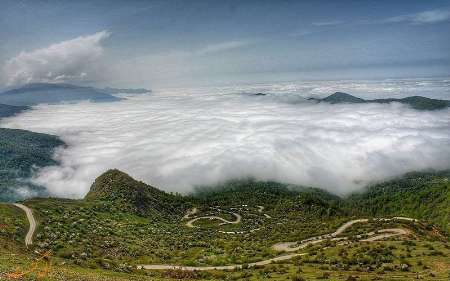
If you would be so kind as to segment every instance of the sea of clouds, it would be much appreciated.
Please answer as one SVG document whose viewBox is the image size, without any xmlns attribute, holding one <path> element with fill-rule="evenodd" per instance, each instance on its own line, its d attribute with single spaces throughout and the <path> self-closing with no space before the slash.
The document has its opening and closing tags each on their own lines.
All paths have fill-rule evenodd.
<svg viewBox="0 0 450 281">
<path fill-rule="evenodd" d="M 449 80 L 388 80 L 384 81 L 332 81 L 249 85 L 212 88 L 155 90 L 152 94 L 131 96 L 126 100 L 110 103 L 89 103 L 50 105 L 40 105 L 16 117 L 3 120 L 2 126 L 59 135 L 69 146 L 59 149 L 54 156 L 62 165 L 42 168 L 33 178 L 33 182 L 46 186 L 52 196 L 80 198 L 86 194 L 95 178 L 108 169 L 117 167 L 138 179 L 168 191 L 189 192 L 194 186 L 214 184 L 230 179 L 246 177 L 319 187 L 341 195 L 360 189 L 368 183 L 381 180 L 411 171 L 430 168 L 439 169 L 450 168 L 450 110 L 418 111 L 397 103 L 387 104 L 348 104 L 334 105 L 309 102 L 304 97 L 315 96 L 323 97 L 339 90 L 367 98 L 399 97 L 417 94 L 441 98 L 449 98 Z M 265 96 L 251 96 L 257 92 L 269 93 Z"/>
</svg>

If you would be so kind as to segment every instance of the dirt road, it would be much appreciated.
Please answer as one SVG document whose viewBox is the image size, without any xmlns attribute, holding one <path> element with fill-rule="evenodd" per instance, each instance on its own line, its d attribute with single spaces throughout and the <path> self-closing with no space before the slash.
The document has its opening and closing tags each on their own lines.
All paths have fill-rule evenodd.
<svg viewBox="0 0 450 281">
<path fill-rule="evenodd" d="M 36 222 L 31 209 L 24 205 L 22 204 L 16 203 L 13 205 L 23 210 L 26 214 L 29 224 L 29 229 L 27 234 L 26 235 L 25 240 L 25 244 L 27 247 L 33 243 L 32 239 L 35 231 L 36 229 Z"/>
<path fill-rule="evenodd" d="M 299 242 L 283 242 L 273 245 L 273 249 L 277 251 L 291 252 L 306 248 L 308 245 L 315 244 L 328 240 L 336 241 L 347 240 L 349 237 L 334 237 L 343 233 L 348 228 L 354 224 L 368 222 L 368 219 L 359 219 L 347 222 L 338 228 L 335 232 L 328 234 L 309 238 Z M 240 269 L 244 265 L 240 264 L 221 266 L 182 266 L 166 264 L 155 264 L 153 265 L 138 265 L 138 268 L 150 270 L 180 270 L 195 271 L 218 270 L 229 270 Z M 409 230 L 401 228 L 393 228 L 389 229 L 383 229 L 376 232 L 371 232 L 359 235 L 356 238 L 369 237 L 367 238 L 359 240 L 365 242 L 372 242 L 395 236 L 410 234 Z M 248 267 L 260 266 L 269 264 L 273 262 L 291 259 L 295 257 L 307 255 L 307 253 L 295 253 L 291 254 L 287 254 L 264 260 L 247 264 Z M 400 217 L 395 217 L 388 219 L 377 219 L 381 221 L 400 220 L 416 221 L 415 219 Z M 194 228 L 192 224 L 196 219 L 205 218 L 211 218 L 225 220 L 221 218 L 212 216 L 214 217 L 202 217 L 189 221 Z M 235 214 L 239 219 L 239 215 Z"/>
</svg>

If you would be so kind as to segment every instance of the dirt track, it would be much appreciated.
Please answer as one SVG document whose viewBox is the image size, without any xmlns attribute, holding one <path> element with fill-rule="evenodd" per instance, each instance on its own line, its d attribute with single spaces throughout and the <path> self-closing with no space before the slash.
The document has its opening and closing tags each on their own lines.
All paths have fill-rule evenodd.
<svg viewBox="0 0 450 281">
<path fill-rule="evenodd" d="M 223 222 L 219 225 L 230 224 L 237 224 L 241 222 L 242 218 L 239 214 L 235 213 L 231 213 L 236 217 L 236 220 L 234 221 L 229 221 L 223 218 L 216 216 L 206 216 L 194 218 L 190 220 L 185 225 L 191 228 L 195 228 L 196 227 L 192 224 L 196 221 L 202 219 L 215 219 L 220 220 Z"/>
<path fill-rule="evenodd" d="M 336 237 L 354 224 L 359 223 L 364 223 L 370 221 L 367 219 L 359 219 L 357 220 L 352 220 L 339 227 L 335 232 L 328 234 L 309 238 L 299 242 L 281 242 L 272 246 L 275 251 L 291 252 L 296 251 L 307 247 L 308 245 L 315 244 L 328 240 L 336 241 L 347 240 L 349 237 Z M 230 270 L 239 269 L 244 266 L 240 264 L 221 266 L 182 266 L 166 264 L 160 264 L 158 265 L 139 265 L 137 268 L 151 270 L 166 270 L 175 269 L 191 271 L 222 270 Z M 401 228 L 392 228 L 390 229 L 383 229 L 376 232 L 371 232 L 364 234 L 358 235 L 357 238 L 368 237 L 359 241 L 366 242 L 372 242 L 395 236 L 410 234 L 409 230 Z M 248 267 L 260 266 L 269 264 L 273 262 L 291 259 L 300 256 L 307 255 L 307 253 L 295 253 L 291 254 L 287 254 L 264 260 L 248 264 Z M 377 219 L 381 221 L 400 220 L 415 221 L 415 219 L 400 217 L 395 217 L 388 219 Z M 191 226 L 196 219 L 205 218 L 217 218 L 223 220 L 225 219 L 214 217 L 202 217 L 191 220 Z"/>
<path fill-rule="evenodd" d="M 27 234 L 26 235 L 25 240 L 25 244 L 27 247 L 33 243 L 32 239 L 35 231 L 36 229 L 36 222 L 31 209 L 24 205 L 22 204 L 16 203 L 13 205 L 23 210 L 26 214 L 27 218 L 29 222 L 29 229 Z"/>
</svg>

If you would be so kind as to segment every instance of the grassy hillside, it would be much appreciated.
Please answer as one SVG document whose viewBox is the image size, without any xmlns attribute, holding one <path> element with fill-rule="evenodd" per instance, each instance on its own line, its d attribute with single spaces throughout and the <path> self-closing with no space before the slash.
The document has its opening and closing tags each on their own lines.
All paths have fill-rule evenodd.
<svg viewBox="0 0 450 281">
<path fill-rule="evenodd" d="M 86 200 L 91 201 L 101 201 L 111 203 L 111 208 L 120 208 L 121 211 L 127 211 L 142 216 L 152 217 L 156 216 L 164 218 L 178 217 L 184 213 L 190 204 L 181 196 L 167 193 L 144 183 L 135 180 L 128 175 L 118 170 L 109 170 L 96 179 L 89 192 L 86 196 Z"/>
<path fill-rule="evenodd" d="M 203 187 L 191 196 L 183 196 L 166 193 L 139 181 L 118 170 L 111 170 L 98 177 L 84 200 L 51 199 L 30 199 L 23 203 L 32 208 L 39 225 L 33 246 L 27 252 L 21 244 L 25 230 L 24 215 L 15 207 L 0 205 L 0 225 L 8 225 L 3 233 L 0 226 L 0 242 L 10 246 L 0 248 L 0 255 L 8 258 L 0 260 L 0 275 L 32 267 L 31 261 L 38 259 L 40 269 L 47 264 L 53 265 L 45 275 L 50 280 L 172 280 L 180 279 L 215 280 L 411 280 L 420 275 L 422 280 L 446 280 L 448 274 L 450 245 L 425 224 L 405 222 L 384 222 L 370 221 L 363 225 L 354 225 L 342 235 L 351 235 L 353 243 L 344 245 L 331 241 L 301 249 L 305 256 L 253 268 L 223 271 L 187 272 L 176 270 L 145 271 L 135 268 L 140 264 L 171 264 L 193 266 L 211 266 L 252 263 L 280 255 L 272 246 L 281 241 L 297 241 L 332 232 L 351 218 L 378 216 L 408 215 L 390 203 L 391 197 L 374 201 L 381 194 L 392 194 L 403 190 L 397 201 L 421 189 L 430 190 L 422 204 L 439 201 L 439 205 L 431 204 L 437 216 L 430 219 L 439 221 L 445 214 L 448 201 L 440 201 L 436 193 L 447 174 L 415 174 L 371 187 L 370 192 L 353 196 L 345 201 L 321 190 L 253 180 L 233 181 L 215 187 Z M 356 235 L 385 228 L 408 228 L 413 234 L 376 243 L 358 242 Z M 219 220 L 207 217 L 218 216 L 230 221 L 237 220 L 236 214 L 240 215 L 240 223 L 224 224 Z M 34 271 L 25 276 L 24 280 L 34 280 L 39 275 Z M 372 209 L 374 205 L 387 204 L 382 210 Z M 39 259 L 44 253 L 50 253 L 48 261 Z M 413 183 L 416 189 L 405 188 Z M 186 212 L 196 206 L 196 212 Z"/>
<path fill-rule="evenodd" d="M 442 172 L 410 173 L 400 178 L 388 181 L 371 186 L 363 193 L 350 196 L 347 201 L 351 209 L 358 210 L 365 214 L 372 216 L 394 215 L 399 216 L 409 216 L 425 220 L 438 225 L 450 234 L 450 171 L 444 171 Z"/>
<path fill-rule="evenodd" d="M 14 129 L 0 128 L 0 155 L 3 155 L 0 159 L 0 201 L 14 201 L 32 195 L 44 195 L 45 193 L 43 188 L 30 184 L 27 180 L 37 168 L 57 164 L 52 158 L 53 153 L 55 148 L 64 144 L 59 138 L 55 136 Z M 26 192 L 31 191 L 31 194 Z"/>
</svg>

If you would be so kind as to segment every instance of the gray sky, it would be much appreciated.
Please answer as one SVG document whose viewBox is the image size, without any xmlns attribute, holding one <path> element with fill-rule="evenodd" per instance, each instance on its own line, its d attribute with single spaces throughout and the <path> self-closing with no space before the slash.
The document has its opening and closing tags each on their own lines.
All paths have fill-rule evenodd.
<svg viewBox="0 0 450 281">
<path fill-rule="evenodd" d="M 157 87 L 231 83 L 291 79 L 343 79 L 448 76 L 450 72 L 450 1 L 125 1 L 6 1 L 0 3 L 0 62 L 2 67 L 0 87 L 43 81 L 134 87 Z"/>
</svg>

